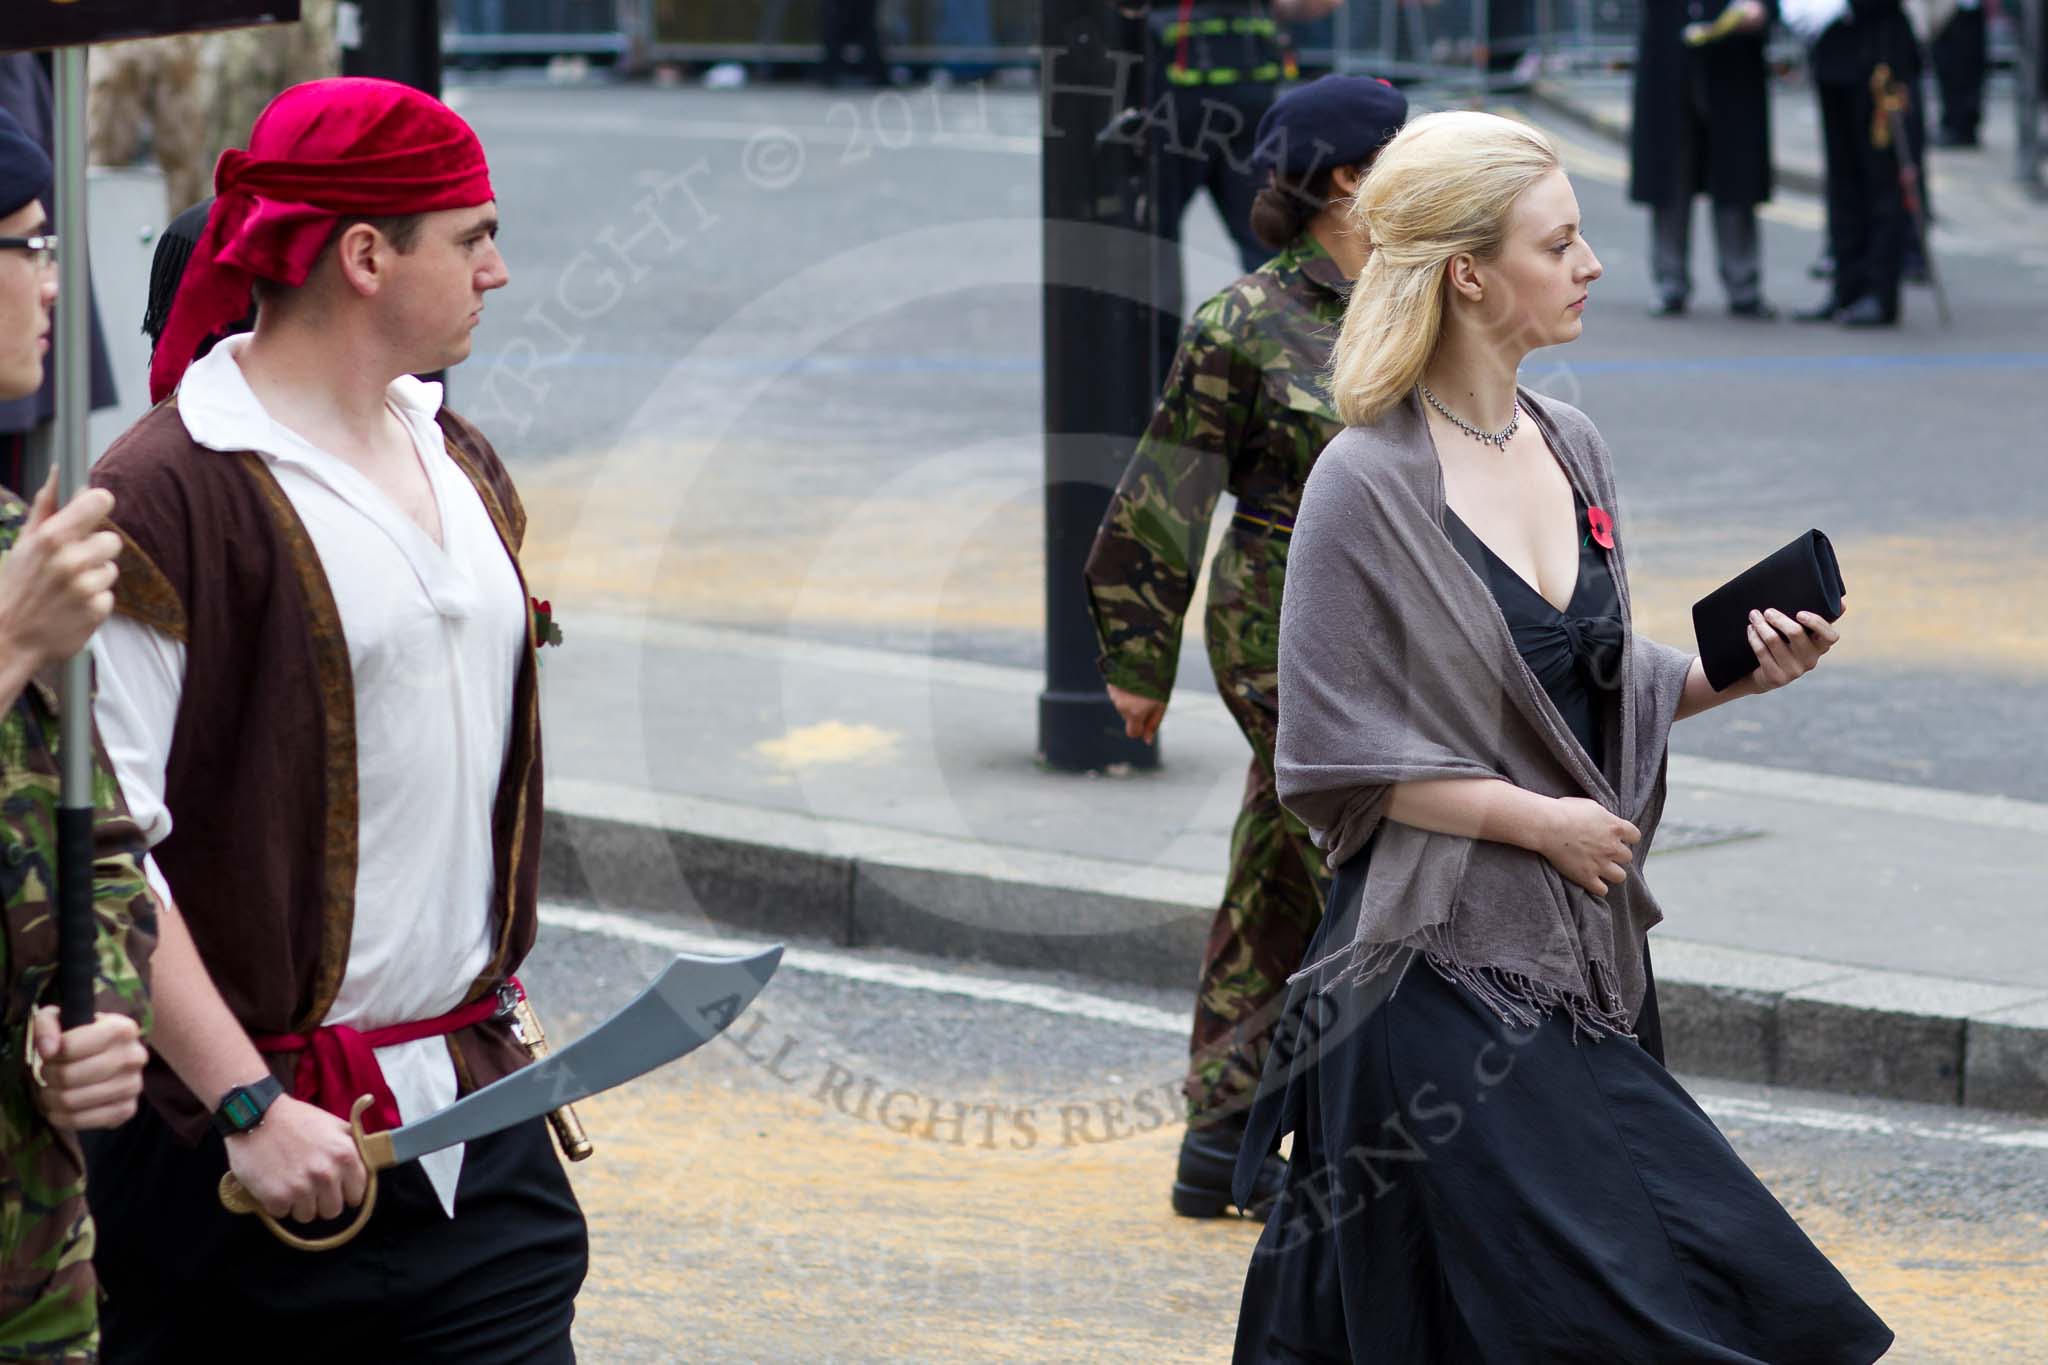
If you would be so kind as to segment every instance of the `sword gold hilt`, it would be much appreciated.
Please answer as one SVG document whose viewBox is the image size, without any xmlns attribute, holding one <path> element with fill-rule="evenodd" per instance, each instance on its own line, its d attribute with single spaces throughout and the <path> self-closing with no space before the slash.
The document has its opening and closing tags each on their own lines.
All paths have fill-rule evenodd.
<svg viewBox="0 0 2048 1365">
<path fill-rule="evenodd" d="M 580 1162 L 588 1158 L 595 1150 L 572 1105 L 563 1105 L 551 1111 L 547 1118 L 564 1158 L 572 1162 Z M 531 1060 L 538 1062 L 547 1056 L 550 1049 L 545 1033 L 530 1003 L 521 991 L 512 1004 L 512 1018 L 520 1040 Z"/>
<path fill-rule="evenodd" d="M 1873 101 L 1873 109 L 1870 139 L 1873 150 L 1887 150 L 1894 142 L 1893 114 L 1903 114 L 1909 108 L 1910 98 L 1905 88 L 1895 80 L 1892 68 L 1886 63 L 1879 63 L 1871 74 L 1870 85 Z"/>
<path fill-rule="evenodd" d="M 362 1095 L 354 1102 L 349 1125 L 368 1176 L 365 1191 L 355 1219 L 345 1228 L 326 1237 L 308 1238 L 294 1233 L 262 1207 L 231 1171 L 223 1174 L 218 1188 L 222 1207 L 235 1214 L 255 1214 L 276 1238 L 291 1248 L 306 1251 L 323 1251 L 338 1248 L 353 1240 L 367 1224 L 377 1204 L 378 1172 L 396 1165 L 390 1136 L 384 1133 L 366 1134 L 362 1127 L 362 1115 L 373 1102 L 371 1095 Z"/>
</svg>

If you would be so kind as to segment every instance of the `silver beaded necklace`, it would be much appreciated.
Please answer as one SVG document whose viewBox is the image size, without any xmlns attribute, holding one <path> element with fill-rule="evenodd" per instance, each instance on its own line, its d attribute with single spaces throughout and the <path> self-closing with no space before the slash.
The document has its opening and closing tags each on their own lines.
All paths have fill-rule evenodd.
<svg viewBox="0 0 2048 1365">
<path fill-rule="evenodd" d="M 1418 388 L 1430 405 L 1447 420 L 1473 439 L 1493 446 L 1503 451 L 1518 429 L 1522 414 L 1518 397 L 1514 403 L 1510 422 L 1497 434 L 1487 432 L 1462 419 L 1448 409 L 1425 384 L 1418 384 Z"/>
</svg>

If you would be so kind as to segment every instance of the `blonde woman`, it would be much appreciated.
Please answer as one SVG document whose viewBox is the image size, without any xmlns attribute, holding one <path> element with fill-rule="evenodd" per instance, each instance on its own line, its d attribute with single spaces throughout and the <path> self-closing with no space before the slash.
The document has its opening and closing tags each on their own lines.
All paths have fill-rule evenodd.
<svg viewBox="0 0 2048 1365">
<path fill-rule="evenodd" d="M 1635 1035 L 1646 992 L 1645 933 L 1662 917 L 1639 871 L 1657 828 L 1671 725 L 1713 706 L 1787 685 L 1814 667 L 1839 637 L 1821 617 L 1764 611 L 1751 619 L 1757 672 L 1717 695 L 1694 657 L 1632 634 L 1623 522 L 1606 447 L 1583 413 L 1518 388 L 1517 367 L 1530 350 L 1576 339 L 1600 268 L 1554 150 L 1539 132 L 1487 114 L 1451 113 L 1417 119 L 1382 152 L 1353 202 L 1354 229 L 1371 245 L 1334 353 L 1332 395 L 1346 427 L 1314 465 L 1298 518 L 1281 621 L 1277 788 L 1336 870 L 1324 922 L 1291 989 L 1289 1035 L 1274 1044 L 1239 1166 L 1240 1181 L 1284 1131 L 1295 1135 L 1287 1178 L 1247 1275 L 1237 1349 L 1238 1361 L 1870 1362 L 1892 1337 Z"/>
</svg>

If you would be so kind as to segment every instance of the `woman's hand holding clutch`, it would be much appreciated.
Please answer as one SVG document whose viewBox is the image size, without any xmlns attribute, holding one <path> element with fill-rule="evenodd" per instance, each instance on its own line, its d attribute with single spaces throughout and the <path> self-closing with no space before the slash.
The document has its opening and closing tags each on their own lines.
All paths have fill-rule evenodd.
<svg viewBox="0 0 2048 1365">
<path fill-rule="evenodd" d="M 1839 629 L 1814 612 L 1800 612 L 1795 620 L 1774 609 L 1750 613 L 1749 640 L 1760 664 L 1750 681 L 1757 693 L 1769 692 L 1797 680 L 1817 666 L 1823 656 L 1841 640 Z"/>
</svg>

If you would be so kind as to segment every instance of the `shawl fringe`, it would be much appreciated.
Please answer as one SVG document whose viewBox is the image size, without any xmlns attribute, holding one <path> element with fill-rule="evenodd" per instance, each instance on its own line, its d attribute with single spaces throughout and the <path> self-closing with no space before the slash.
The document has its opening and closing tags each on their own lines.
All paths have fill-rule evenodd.
<svg viewBox="0 0 2048 1365">
<path fill-rule="evenodd" d="M 1451 950 L 1449 924 L 1430 926 L 1400 942 L 1352 942 L 1308 965 L 1290 977 L 1290 983 L 1335 966 L 1335 972 L 1317 993 L 1365 986 L 1386 974 L 1413 952 L 1441 977 L 1466 990 L 1505 1024 L 1518 1029 L 1533 1029 L 1561 1010 L 1571 1020 L 1573 1041 L 1635 1037 L 1634 1026 L 1606 963 L 1589 960 L 1585 970 L 1587 992 L 1570 991 L 1505 968 L 1461 961 Z"/>
</svg>

